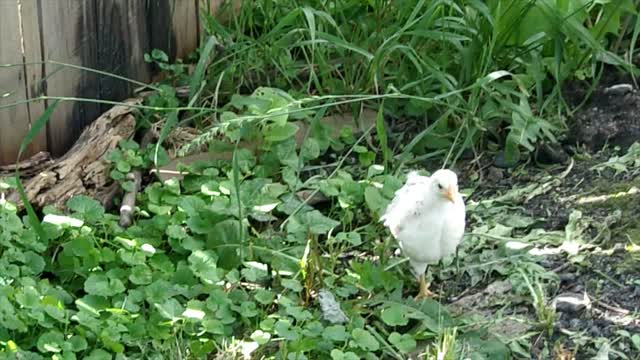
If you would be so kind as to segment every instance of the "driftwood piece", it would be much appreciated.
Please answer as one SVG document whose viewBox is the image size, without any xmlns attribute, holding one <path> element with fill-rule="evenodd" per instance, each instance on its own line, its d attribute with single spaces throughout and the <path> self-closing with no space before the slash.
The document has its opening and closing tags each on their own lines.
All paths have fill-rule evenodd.
<svg viewBox="0 0 640 360">
<path fill-rule="evenodd" d="M 67 200 L 76 195 L 86 195 L 94 198 L 107 207 L 117 192 L 118 186 L 114 186 L 109 174 L 110 166 L 103 158 L 109 151 L 115 148 L 121 140 L 131 138 L 135 132 L 135 119 L 132 113 L 136 108 L 125 105 L 118 105 L 103 114 L 84 130 L 74 145 L 66 154 L 50 163 L 37 174 L 24 182 L 25 191 L 30 202 L 36 208 L 41 208 L 47 205 L 52 205 L 62 210 Z M 8 195 L 8 200 L 16 204 L 20 208 L 24 207 L 16 191 Z M 126 100 L 122 103 L 134 105 L 140 104 L 142 100 L 137 98 Z"/>
<path fill-rule="evenodd" d="M 54 162 L 49 152 L 39 152 L 34 155 L 28 159 L 26 159 L 16 164 L 0 166 L 0 177 L 9 177 L 14 175 L 16 168 L 20 171 L 21 176 L 25 178 L 33 177 L 33 176 L 52 164 Z"/>
</svg>

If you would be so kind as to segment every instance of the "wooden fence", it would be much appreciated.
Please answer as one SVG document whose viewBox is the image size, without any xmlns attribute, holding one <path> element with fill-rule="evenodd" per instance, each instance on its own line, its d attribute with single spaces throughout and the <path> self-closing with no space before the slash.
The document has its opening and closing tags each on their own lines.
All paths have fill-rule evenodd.
<svg viewBox="0 0 640 360">
<path fill-rule="evenodd" d="M 201 36 L 200 15 L 202 11 L 216 12 L 223 0 L 0 0 L 0 165 L 15 163 L 20 144 L 31 125 L 43 112 L 47 105 L 47 101 L 28 102 L 24 100 L 45 96 L 59 96 L 119 101 L 129 97 L 134 86 L 128 82 L 58 64 L 66 63 L 100 70 L 143 82 L 149 82 L 153 74 L 152 66 L 144 61 L 144 54 L 155 48 L 165 51 L 171 59 L 182 58 L 198 46 Z M 59 104 L 46 127 L 34 141 L 23 158 L 39 151 L 48 151 L 54 156 L 59 156 L 69 149 L 86 125 L 111 106 L 88 102 L 66 101 Z"/>
</svg>

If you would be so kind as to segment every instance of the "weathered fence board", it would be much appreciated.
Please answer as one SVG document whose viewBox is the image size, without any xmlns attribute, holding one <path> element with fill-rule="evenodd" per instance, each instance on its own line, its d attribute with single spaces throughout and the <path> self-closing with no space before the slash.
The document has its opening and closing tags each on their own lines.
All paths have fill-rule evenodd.
<svg viewBox="0 0 640 360">
<path fill-rule="evenodd" d="M 146 25 L 146 3 L 142 1 L 115 0 L 106 2 L 98 2 L 97 9 L 98 69 L 113 74 L 147 83 L 151 78 L 151 68 L 144 60 L 144 54 L 151 50 L 148 27 Z M 118 101 L 127 97 L 136 86 L 130 82 L 106 76 L 100 76 L 100 99 Z M 105 111 L 112 106 L 105 105 L 101 110 Z"/>
<path fill-rule="evenodd" d="M 15 162 L 20 144 L 30 125 L 30 104 L 22 104 L 14 107 L 0 108 L 0 165 Z M 20 27 L 17 2 L 5 1 L 0 1 L 0 64 L 14 65 L 23 64 L 23 54 L 21 42 Z M 27 98 L 26 88 L 27 76 L 24 65 L 0 68 L 0 106 L 22 101 Z M 43 146 L 37 143 L 30 148 L 31 152 L 40 150 Z M 37 107 L 33 106 L 34 114 L 37 116 Z"/>
<path fill-rule="evenodd" d="M 97 69 L 97 50 L 98 40 L 96 36 L 96 1 L 59 0 L 58 1 L 42 1 L 38 4 L 41 8 L 40 22 L 42 30 L 43 60 L 50 60 Z M 97 117 L 100 112 L 100 107 L 95 103 L 66 101 L 59 104 L 49 121 L 47 128 L 47 136 L 49 143 L 49 150 L 55 156 L 60 156 L 70 147 L 85 125 Z M 94 99 L 99 97 L 98 76 L 94 73 L 51 63 L 44 63 L 45 85 L 44 91 L 47 96 L 66 97 L 74 96 Z M 45 104 L 50 105 L 51 101 Z"/>
<path fill-rule="evenodd" d="M 175 35 L 177 40 L 175 45 L 176 47 L 176 58 L 182 58 L 188 55 L 192 50 L 198 46 L 199 36 L 199 29 L 198 0 L 174 0 L 172 12 L 172 31 Z"/>
<path fill-rule="evenodd" d="M 42 83 L 43 68 L 40 62 L 42 58 L 42 51 L 40 38 L 42 34 L 38 31 L 37 12 L 37 2 L 40 0 L 21 0 L 21 6 L 20 10 L 22 22 L 22 35 L 24 47 L 25 75 L 25 86 L 27 98 L 32 99 L 41 95 L 43 90 L 43 81 Z M 30 155 L 31 154 L 48 149 L 47 133 L 44 131 L 39 133 L 33 141 L 28 150 Z M 41 116 L 45 109 L 45 105 L 41 102 L 31 102 L 28 106 L 29 123 L 32 124 Z"/>
<path fill-rule="evenodd" d="M 201 36 L 200 11 L 218 12 L 222 0 L 0 0 L 0 106 L 22 101 L 27 98 L 39 101 L 0 109 L 0 165 L 13 164 L 21 141 L 32 123 L 53 100 L 37 100 L 39 96 L 93 99 L 120 101 L 131 95 L 132 90 L 138 86 L 127 81 L 59 64 L 65 63 L 106 72 L 142 82 L 150 82 L 156 68 L 144 61 L 144 54 L 155 48 L 165 51 L 172 61 L 185 57 L 198 46 Z M 50 120 L 45 131 L 35 139 L 26 156 L 45 150 L 51 152 L 54 157 L 64 155 L 85 127 L 111 106 L 84 101 L 65 101 L 60 103 Z M 7 67 L 2 64 L 20 64 L 26 65 Z M 232 0 L 235 9 L 240 1 Z"/>
</svg>

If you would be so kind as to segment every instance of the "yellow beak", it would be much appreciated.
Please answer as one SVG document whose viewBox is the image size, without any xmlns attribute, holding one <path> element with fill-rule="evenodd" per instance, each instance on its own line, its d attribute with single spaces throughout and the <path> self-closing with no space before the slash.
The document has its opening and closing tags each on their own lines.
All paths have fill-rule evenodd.
<svg viewBox="0 0 640 360">
<path fill-rule="evenodd" d="M 451 186 L 449 186 L 445 195 L 446 198 L 453 203 L 455 202 L 455 196 L 457 193 L 455 189 Z"/>
</svg>

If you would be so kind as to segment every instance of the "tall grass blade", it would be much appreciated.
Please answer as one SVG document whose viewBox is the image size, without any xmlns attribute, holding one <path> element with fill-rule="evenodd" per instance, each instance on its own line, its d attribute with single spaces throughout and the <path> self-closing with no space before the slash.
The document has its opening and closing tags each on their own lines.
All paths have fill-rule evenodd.
<svg viewBox="0 0 640 360">
<path fill-rule="evenodd" d="M 629 47 L 629 61 L 632 65 L 633 64 L 634 54 L 639 34 L 640 34 L 640 14 L 636 16 L 636 19 L 634 28 Z M 632 76 L 633 81 L 636 88 L 638 88 L 638 84 L 636 78 L 636 76 Z"/>
<path fill-rule="evenodd" d="M 391 152 L 388 146 L 388 142 L 386 129 L 384 121 L 384 99 L 380 104 L 376 118 L 376 131 L 379 144 L 382 150 L 383 158 L 383 164 L 386 172 L 387 171 L 391 156 Z"/>
<path fill-rule="evenodd" d="M 237 202 L 238 208 L 238 223 L 239 251 L 239 256 L 242 262 L 244 259 L 244 239 L 243 218 L 243 206 L 241 201 L 240 192 L 240 175 L 238 159 L 238 148 L 240 139 L 239 137 L 235 144 L 233 153 L 232 158 L 232 162 L 233 184 Z"/>
<path fill-rule="evenodd" d="M 213 49 L 217 42 L 215 36 L 210 36 L 207 41 L 200 56 L 199 60 L 195 68 L 190 80 L 189 87 L 189 95 L 190 103 L 195 103 L 194 98 L 198 92 L 198 90 L 203 79 L 208 60 Z"/>
<path fill-rule="evenodd" d="M 166 121 L 160 133 L 157 143 L 155 147 L 154 156 L 154 166 L 156 167 L 156 171 L 158 171 L 158 156 L 160 147 L 173 128 L 174 128 L 178 120 L 178 111 L 174 110 L 169 113 L 167 117 Z"/>
<path fill-rule="evenodd" d="M 16 165 L 20 162 L 20 158 L 29 145 L 44 127 L 49 120 L 51 115 L 61 100 L 55 100 L 42 114 L 31 127 L 22 142 L 20 146 L 16 161 Z M 20 176 L 19 168 L 17 165 L 15 170 L 17 187 L 18 192 L 28 214 L 29 221 L 34 228 L 40 239 L 47 239 L 48 237 L 41 224 L 27 196 L 21 181 Z"/>
</svg>

